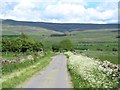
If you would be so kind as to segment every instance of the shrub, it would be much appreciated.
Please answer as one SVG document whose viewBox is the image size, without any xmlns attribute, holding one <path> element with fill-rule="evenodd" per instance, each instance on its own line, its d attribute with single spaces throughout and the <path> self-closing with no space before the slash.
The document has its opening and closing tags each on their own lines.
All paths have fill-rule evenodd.
<svg viewBox="0 0 120 90">
<path fill-rule="evenodd" d="M 97 51 L 103 51 L 103 49 L 99 48 L 97 48 Z"/>
<path fill-rule="evenodd" d="M 70 51 L 68 50 L 73 50 L 73 46 L 72 42 L 68 39 L 61 41 L 60 44 L 60 48 L 63 50 Z"/>
<path fill-rule="evenodd" d="M 60 50 L 60 46 L 56 44 L 54 44 L 52 45 L 52 49 L 54 52 L 58 52 Z"/>
<path fill-rule="evenodd" d="M 41 51 L 43 50 L 43 44 L 41 42 L 35 41 L 31 39 L 27 38 L 26 39 L 24 35 L 24 39 L 23 37 L 15 38 L 2 38 L 2 52 L 9 52 L 7 51 L 12 52 L 24 52 L 22 53 L 29 51 L 38 51 L 36 52 Z"/>
<path fill-rule="evenodd" d="M 115 48 L 112 48 L 112 51 L 119 51 Z"/>
<path fill-rule="evenodd" d="M 85 48 L 81 48 L 78 50 L 88 50 L 88 48 L 87 48 L 83 47 Z"/>
</svg>

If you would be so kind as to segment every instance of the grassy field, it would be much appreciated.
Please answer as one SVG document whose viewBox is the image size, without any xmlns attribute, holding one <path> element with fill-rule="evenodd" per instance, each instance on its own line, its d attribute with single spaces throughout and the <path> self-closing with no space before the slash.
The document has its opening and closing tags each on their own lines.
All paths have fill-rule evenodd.
<svg viewBox="0 0 120 90">
<path fill-rule="evenodd" d="M 28 54 L 19 53 L 15 52 L 17 53 L 10 52 L 6 52 L 8 53 L 3 52 L 2 54 L 2 58 L 5 59 L 6 59 L 10 60 L 11 58 L 11 60 L 19 57 L 23 57 L 27 55 Z"/>
<path fill-rule="evenodd" d="M 102 61 L 107 60 L 113 63 L 117 64 L 118 62 L 118 38 L 115 37 L 119 34 L 116 31 L 116 29 L 106 29 L 104 30 L 96 30 L 80 31 L 66 32 L 67 36 L 57 37 L 50 37 L 49 35 L 45 36 L 39 37 L 39 35 L 32 35 L 29 37 L 37 39 L 43 42 L 43 43 L 46 48 L 50 48 L 51 45 L 55 43 L 59 43 L 61 41 L 65 39 L 70 39 L 73 44 L 74 44 L 74 48 L 80 53 L 84 54 L 88 56 L 100 59 Z"/>
<path fill-rule="evenodd" d="M 77 45 L 79 46 L 76 46 L 77 52 L 82 54 L 83 55 L 84 55 L 95 58 L 96 59 L 101 59 L 99 60 L 103 61 L 107 60 L 115 64 L 116 64 L 120 63 L 118 61 L 118 42 L 82 42 Z"/>
<path fill-rule="evenodd" d="M 44 45 L 46 49 L 51 49 L 52 44 L 56 44 L 65 39 L 70 39 L 73 44 L 75 49 L 79 52 L 91 57 L 98 58 L 102 60 L 103 61 L 107 59 L 109 61 L 113 63 L 118 63 L 118 53 L 117 55 L 118 47 L 118 38 L 116 38 L 118 35 L 117 28 L 110 29 L 106 29 L 100 30 L 102 29 L 94 30 L 77 31 L 72 30 L 74 31 L 68 32 L 64 32 L 67 35 L 65 36 L 54 36 L 52 37 L 49 35 L 54 34 L 62 34 L 63 32 L 60 32 L 48 30 L 43 28 L 35 27 L 26 26 L 22 27 L 21 26 L 3 25 L 3 35 L 7 35 L 11 34 L 9 33 L 10 31 L 12 35 L 17 35 L 21 33 L 19 32 L 23 32 L 27 34 L 30 38 L 35 39 L 41 41 Z"/>
<path fill-rule="evenodd" d="M 82 54 L 81 51 L 79 52 L 83 55 L 85 55 L 92 58 L 99 59 L 101 61 L 105 61 L 106 60 L 111 62 L 112 63 L 116 64 L 120 64 L 120 62 L 118 62 L 118 52 L 102 51 L 82 51 Z"/>
<path fill-rule="evenodd" d="M 24 26 L 16 25 L 18 26 L 10 25 L 2 25 L 2 35 L 20 35 L 21 32 L 23 32 L 29 35 L 37 35 L 41 36 L 53 34 L 61 34 L 61 32 L 54 31 L 45 29 L 46 28 L 34 27 L 28 26 Z"/>
</svg>

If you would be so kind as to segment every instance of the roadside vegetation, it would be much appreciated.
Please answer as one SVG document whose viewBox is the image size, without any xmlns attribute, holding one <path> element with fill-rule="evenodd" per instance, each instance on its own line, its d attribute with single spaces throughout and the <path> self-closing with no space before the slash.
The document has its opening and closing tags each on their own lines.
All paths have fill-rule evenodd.
<svg viewBox="0 0 120 90">
<path fill-rule="evenodd" d="M 17 86 L 18 85 L 23 84 L 24 81 L 28 80 L 31 76 L 35 75 L 38 71 L 40 71 L 48 65 L 52 59 L 51 58 L 52 55 L 53 57 L 54 53 L 51 53 L 49 52 L 45 55 L 47 56 L 41 57 L 40 55 L 34 56 L 36 57 L 29 56 L 29 59 L 21 63 L 10 64 L 8 65 L 3 65 L 3 73 L 2 71 L 3 75 L 2 80 L 0 82 L 2 82 L 2 88 L 13 88 Z"/>
<path fill-rule="evenodd" d="M 2 38 L 2 52 L 7 52 L 5 53 L 10 52 L 23 52 L 21 53 L 30 52 L 36 52 L 44 50 L 42 49 L 44 48 L 42 43 L 41 42 L 30 39 L 23 33 L 22 33 L 20 37 L 16 38 Z"/>
<path fill-rule="evenodd" d="M 73 85 L 76 90 L 79 88 L 81 88 L 81 89 L 82 90 L 82 88 L 91 88 L 91 89 L 98 88 L 119 88 L 120 84 L 119 86 L 120 76 L 120 68 L 117 64 L 113 64 L 107 61 L 102 62 L 82 55 L 76 54 L 70 53 L 72 52 L 66 52 L 68 53 L 64 53 L 68 56 L 68 70 L 70 73 L 72 79 Z"/>
<path fill-rule="evenodd" d="M 52 60 L 51 57 L 57 53 L 62 52 L 73 50 L 73 46 L 70 40 L 68 39 L 63 40 L 56 45 L 57 44 L 52 45 L 51 49 L 47 49 L 43 47 L 45 46 L 39 41 L 29 38 L 26 34 L 22 33 L 20 36 L 14 37 L 6 37 L 2 38 L 2 56 L 0 61 L 2 64 L 2 74 L 3 76 L 1 80 L 0 79 L 0 83 L 2 83 L 2 88 L 13 88 L 21 84 L 32 76 L 39 71 L 46 67 L 50 62 Z"/>
<path fill-rule="evenodd" d="M 29 78 L 36 73 L 44 68 L 49 64 L 52 59 L 51 58 L 51 57 L 56 54 L 51 52 L 52 51 L 44 50 L 44 47 L 42 43 L 36 40 L 34 40 L 30 38 L 26 35 L 23 32 L 19 37 L 15 37 L 11 38 L 6 37 L 2 38 L 2 57 L 0 57 L 0 61 L 2 64 L 2 80 L 1 78 L 0 82 L 2 85 L 1 89 L 2 88 L 13 88 L 27 80 Z"/>
</svg>

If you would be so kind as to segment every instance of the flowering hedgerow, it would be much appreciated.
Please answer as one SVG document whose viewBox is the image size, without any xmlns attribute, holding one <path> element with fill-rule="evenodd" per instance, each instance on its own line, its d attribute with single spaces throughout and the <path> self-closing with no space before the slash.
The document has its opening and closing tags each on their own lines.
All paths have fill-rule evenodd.
<svg viewBox="0 0 120 90">
<path fill-rule="evenodd" d="M 68 64 L 68 68 L 70 71 L 71 69 L 73 73 L 71 74 L 74 74 L 74 78 L 78 78 L 78 75 L 81 79 L 82 77 L 82 80 L 76 79 L 73 81 L 77 80 L 77 82 L 82 82 L 82 81 L 84 82 L 85 80 L 84 86 L 91 88 L 113 88 L 118 87 L 118 85 L 119 81 L 118 83 L 120 76 L 120 70 L 119 72 L 118 68 L 119 70 L 118 65 L 114 65 L 111 63 L 107 61 L 103 62 L 97 61 L 92 58 L 89 58 L 85 56 L 79 55 L 74 55 L 73 53 L 69 52 L 65 53 L 65 54 L 69 55 Z M 80 85 L 76 87 L 79 88 L 77 87 L 82 88 L 83 88 L 82 84 L 78 84 Z"/>
</svg>

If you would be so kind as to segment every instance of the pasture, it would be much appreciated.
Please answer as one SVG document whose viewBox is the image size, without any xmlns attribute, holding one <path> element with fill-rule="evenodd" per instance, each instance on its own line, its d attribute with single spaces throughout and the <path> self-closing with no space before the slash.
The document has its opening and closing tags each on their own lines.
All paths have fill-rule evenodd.
<svg viewBox="0 0 120 90">
<path fill-rule="evenodd" d="M 55 44 L 56 44 L 65 39 L 69 39 L 73 43 L 74 47 L 77 52 L 82 53 L 88 56 L 92 56 L 92 57 L 101 59 L 103 61 L 107 59 L 109 61 L 113 63 L 118 63 L 118 40 L 117 36 L 118 36 L 117 28 L 107 29 L 102 29 L 90 30 L 78 31 L 80 30 L 74 31 L 69 31 L 61 32 L 50 30 L 44 29 L 37 27 L 33 27 L 27 26 L 21 27 L 23 26 L 10 26 L 6 25 L 2 27 L 6 30 L 4 31 L 3 29 L 3 35 L 19 35 L 21 31 L 27 34 L 29 38 L 41 41 L 44 45 L 45 49 L 47 49 L 51 50 L 52 45 Z M 65 34 L 65 36 L 59 36 L 59 34 Z M 56 36 L 51 36 L 53 34 Z M 10 32 L 12 33 L 9 33 Z"/>
</svg>

